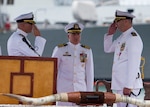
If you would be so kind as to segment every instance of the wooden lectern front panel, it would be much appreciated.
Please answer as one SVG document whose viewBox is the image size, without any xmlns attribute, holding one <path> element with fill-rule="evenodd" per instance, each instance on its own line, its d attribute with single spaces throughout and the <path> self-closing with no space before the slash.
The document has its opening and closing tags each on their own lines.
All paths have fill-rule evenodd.
<svg viewBox="0 0 150 107">
<path fill-rule="evenodd" d="M 10 93 L 22 95 L 30 97 L 35 97 L 33 98 L 41 97 L 49 95 L 57 93 L 56 92 L 56 85 L 57 67 L 57 59 L 55 58 L 29 57 L 11 56 L 0 56 L 0 93 Z M 18 101 L 4 96 L 0 96 L 0 104 L 18 104 L 21 102 L 18 102 Z"/>
</svg>

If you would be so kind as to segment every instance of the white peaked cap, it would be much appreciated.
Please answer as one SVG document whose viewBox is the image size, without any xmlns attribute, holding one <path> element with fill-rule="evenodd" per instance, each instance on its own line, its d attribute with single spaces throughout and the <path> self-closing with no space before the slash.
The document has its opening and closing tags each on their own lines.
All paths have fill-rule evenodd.
<svg viewBox="0 0 150 107">
<path fill-rule="evenodd" d="M 84 30 L 84 25 L 83 24 L 74 22 L 75 23 L 71 23 L 67 25 L 66 25 L 64 29 L 66 33 L 71 32 L 82 32 L 83 28 Z"/>
<path fill-rule="evenodd" d="M 23 14 L 22 14 L 15 18 L 15 21 L 18 21 L 26 19 L 33 20 L 34 16 L 32 12 L 29 13 Z"/>
<path fill-rule="evenodd" d="M 128 12 L 124 12 L 119 10 L 116 10 L 116 17 L 122 17 L 135 18 L 135 16 Z"/>
</svg>

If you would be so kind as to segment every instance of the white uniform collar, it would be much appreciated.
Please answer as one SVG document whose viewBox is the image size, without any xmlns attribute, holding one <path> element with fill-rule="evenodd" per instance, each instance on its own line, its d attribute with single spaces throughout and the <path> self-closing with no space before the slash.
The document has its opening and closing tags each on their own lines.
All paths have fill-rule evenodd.
<svg viewBox="0 0 150 107">
<path fill-rule="evenodd" d="M 126 35 L 128 33 L 133 31 L 133 27 L 130 28 L 121 34 Z"/>
<path fill-rule="evenodd" d="M 25 38 L 28 34 L 22 30 L 21 29 L 17 29 L 16 32 L 19 34 L 21 34 L 25 36 Z"/>
<path fill-rule="evenodd" d="M 70 42 L 68 42 L 69 45 L 73 47 L 78 47 L 82 44 L 78 43 L 77 45 L 75 45 Z"/>
</svg>

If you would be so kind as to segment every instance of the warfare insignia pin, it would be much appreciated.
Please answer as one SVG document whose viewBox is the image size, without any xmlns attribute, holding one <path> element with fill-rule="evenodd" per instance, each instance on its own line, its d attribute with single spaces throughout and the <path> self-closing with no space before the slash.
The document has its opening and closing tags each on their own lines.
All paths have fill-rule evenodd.
<svg viewBox="0 0 150 107">
<path fill-rule="evenodd" d="M 123 51 L 125 47 L 125 43 L 122 43 L 120 50 L 121 51 Z"/>
<path fill-rule="evenodd" d="M 68 53 L 70 52 L 64 52 L 66 53 L 62 55 L 65 56 L 70 56 L 72 55 Z"/>
</svg>

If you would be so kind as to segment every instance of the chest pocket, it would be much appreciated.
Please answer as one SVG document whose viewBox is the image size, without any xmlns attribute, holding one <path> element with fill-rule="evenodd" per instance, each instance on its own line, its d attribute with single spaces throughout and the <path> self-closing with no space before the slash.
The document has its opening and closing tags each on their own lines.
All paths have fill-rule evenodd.
<svg viewBox="0 0 150 107">
<path fill-rule="evenodd" d="M 70 54 L 65 54 L 67 55 L 64 54 L 61 59 L 61 60 L 64 65 L 68 65 L 72 63 L 73 63 L 73 56 Z"/>
</svg>

